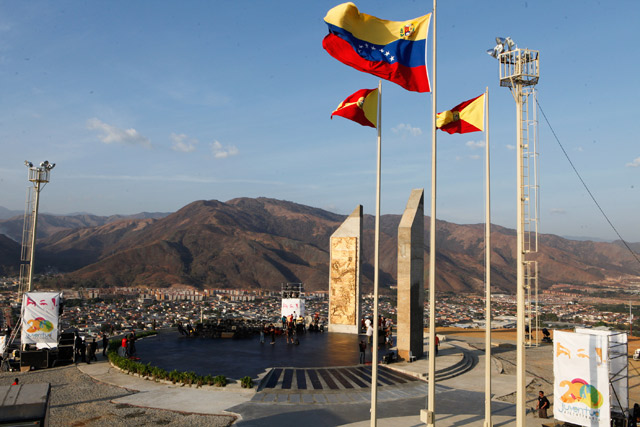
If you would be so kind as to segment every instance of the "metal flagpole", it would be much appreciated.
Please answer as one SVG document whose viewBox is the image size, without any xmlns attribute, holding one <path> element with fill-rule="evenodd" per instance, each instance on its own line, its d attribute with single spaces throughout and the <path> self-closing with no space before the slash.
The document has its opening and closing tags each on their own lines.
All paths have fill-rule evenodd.
<svg viewBox="0 0 640 427">
<path fill-rule="evenodd" d="M 522 84 L 517 84 L 513 89 L 513 95 L 516 100 L 517 134 L 517 226 L 516 251 L 517 283 L 517 318 L 516 377 L 516 423 L 517 427 L 524 427 L 526 424 L 525 420 L 526 414 L 526 363 L 524 343 L 525 337 L 525 312 L 524 265 L 523 240 L 524 228 L 523 205 L 523 161 L 522 157 L 523 153 L 522 116 Z"/>
<path fill-rule="evenodd" d="M 436 248 L 435 244 L 436 222 L 436 121 L 436 73 L 437 69 L 436 64 L 436 42 L 437 38 L 436 25 L 436 6 L 437 0 L 433 0 L 433 48 L 432 111 L 431 119 L 432 127 L 431 180 L 430 247 L 429 272 L 429 337 L 428 352 L 429 362 L 428 385 L 428 405 L 426 414 L 421 413 L 421 421 L 425 422 L 429 427 L 435 426 L 435 370 L 436 366 L 435 355 L 435 340 L 436 336 L 435 325 L 435 260 Z"/>
<path fill-rule="evenodd" d="M 491 283 L 490 278 L 491 256 L 491 237 L 490 233 L 491 229 L 490 188 L 490 158 L 489 135 L 489 91 L 487 86 L 485 93 L 485 151 L 485 183 L 486 187 L 485 194 L 485 273 L 486 300 L 485 315 L 486 320 L 485 331 L 485 416 L 484 427 L 492 427 L 491 410 Z"/>
<path fill-rule="evenodd" d="M 381 89 L 381 80 L 379 80 L 378 91 L 377 126 L 377 173 L 376 196 L 375 238 L 374 261 L 374 305 L 373 324 L 374 332 L 373 336 L 372 361 L 371 411 L 371 427 L 376 427 L 377 419 L 376 411 L 377 407 L 377 379 L 378 357 L 378 333 L 379 329 L 378 320 L 378 296 L 379 274 L 379 247 L 380 225 L 381 161 L 381 104 L 382 100 Z"/>
</svg>

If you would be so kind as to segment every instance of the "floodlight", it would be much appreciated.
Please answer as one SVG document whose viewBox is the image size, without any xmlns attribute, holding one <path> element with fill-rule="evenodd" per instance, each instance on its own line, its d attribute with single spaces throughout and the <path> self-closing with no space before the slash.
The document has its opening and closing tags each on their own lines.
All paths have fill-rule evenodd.
<svg viewBox="0 0 640 427">
<path fill-rule="evenodd" d="M 26 164 L 24 165 L 30 168 L 33 167 L 33 163 L 26 160 L 25 160 L 24 164 Z"/>
<path fill-rule="evenodd" d="M 510 37 L 503 38 L 505 37 L 497 37 L 495 38 L 497 45 L 492 49 L 486 51 L 491 56 L 497 59 L 499 55 L 506 51 L 511 51 L 516 45 Z"/>
<path fill-rule="evenodd" d="M 513 49 L 515 45 L 515 43 L 510 37 L 506 37 L 505 42 L 507 46 L 508 49 L 507 50 L 509 51 Z"/>
</svg>

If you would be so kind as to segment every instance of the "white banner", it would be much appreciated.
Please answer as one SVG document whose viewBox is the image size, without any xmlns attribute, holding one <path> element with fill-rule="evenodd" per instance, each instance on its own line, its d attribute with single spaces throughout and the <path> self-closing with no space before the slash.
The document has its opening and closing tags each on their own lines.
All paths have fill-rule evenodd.
<svg viewBox="0 0 640 427">
<path fill-rule="evenodd" d="M 603 335 L 608 337 L 609 349 L 609 358 L 608 362 L 609 366 L 611 410 L 618 413 L 623 414 L 629 408 L 628 395 L 628 337 L 626 332 L 615 332 L 607 330 L 597 330 L 585 328 L 576 328 L 574 332 L 578 333 L 594 335 Z"/>
<path fill-rule="evenodd" d="M 592 427 L 599 426 L 610 427 L 609 367 L 608 354 L 608 337 L 601 335 L 578 334 L 570 332 L 554 331 L 553 357 L 554 363 L 554 404 L 553 415 L 556 420 Z"/>
<path fill-rule="evenodd" d="M 53 347 L 57 346 L 59 332 L 58 325 L 60 298 L 60 293 L 56 292 L 32 292 L 24 294 L 22 305 L 22 317 L 21 344 L 38 344 L 38 347 L 46 346 Z"/>
<path fill-rule="evenodd" d="M 0 337 L 0 354 L 3 354 L 6 344 L 7 339 L 4 334 L 1 336 Z"/>
<path fill-rule="evenodd" d="M 295 312 L 296 319 L 299 316 L 305 317 L 305 306 L 304 299 L 296 298 L 282 298 L 281 316 L 288 316 Z"/>
</svg>

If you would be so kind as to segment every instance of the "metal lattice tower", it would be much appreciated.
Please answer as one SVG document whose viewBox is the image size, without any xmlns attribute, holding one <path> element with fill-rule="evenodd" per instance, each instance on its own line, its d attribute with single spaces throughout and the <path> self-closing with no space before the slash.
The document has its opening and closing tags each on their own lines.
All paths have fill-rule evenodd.
<svg viewBox="0 0 640 427">
<path fill-rule="evenodd" d="M 38 166 L 34 166 L 30 161 L 25 161 L 25 164 L 28 168 L 28 180 L 34 185 L 28 187 L 25 208 L 22 243 L 20 276 L 19 283 L 18 301 L 22 301 L 22 295 L 31 290 L 33 278 L 34 259 L 37 225 L 37 220 L 39 204 L 39 196 L 40 192 L 49 181 L 50 177 L 50 172 L 56 165 L 45 160 Z"/>
<path fill-rule="evenodd" d="M 527 325 L 531 333 L 532 302 L 531 291 L 533 287 L 536 303 L 538 270 L 537 263 L 530 256 L 537 251 L 538 243 L 537 225 L 538 221 L 537 146 L 537 118 L 535 114 L 535 94 L 534 87 L 539 81 L 539 51 L 516 48 L 512 50 L 513 42 L 509 39 L 505 39 L 506 44 L 499 39 L 499 53 L 495 55 L 499 61 L 500 73 L 500 86 L 509 88 L 516 102 L 517 144 L 517 237 L 516 251 L 517 255 L 517 383 L 516 418 L 518 427 L 524 427 L 526 411 L 525 356 L 525 329 Z M 526 314 L 528 304 L 528 320 Z"/>
<path fill-rule="evenodd" d="M 539 210 L 537 165 L 538 155 L 538 130 L 536 94 L 535 88 L 530 87 L 523 90 L 522 125 L 523 136 L 522 140 L 523 148 L 522 158 L 523 166 L 522 172 L 523 210 L 523 251 L 525 255 L 524 264 L 524 278 L 526 293 L 526 325 L 530 333 L 524 338 L 527 346 L 539 346 L 538 276 L 538 262 L 528 258 L 538 251 L 538 226 Z"/>
</svg>

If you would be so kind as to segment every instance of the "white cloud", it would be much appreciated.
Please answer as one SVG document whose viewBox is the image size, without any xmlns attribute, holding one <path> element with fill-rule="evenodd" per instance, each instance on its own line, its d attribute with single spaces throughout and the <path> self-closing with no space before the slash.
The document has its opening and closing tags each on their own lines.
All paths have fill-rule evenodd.
<svg viewBox="0 0 640 427">
<path fill-rule="evenodd" d="M 508 144 L 507 143 L 506 148 L 509 150 L 514 150 L 517 148 L 514 145 Z"/>
<path fill-rule="evenodd" d="M 481 158 L 480 155 L 473 155 L 469 156 L 471 159 L 476 160 Z"/>
<path fill-rule="evenodd" d="M 197 139 L 193 139 L 187 140 L 187 134 L 179 134 L 171 133 L 170 137 L 173 142 L 172 146 L 172 150 L 182 152 L 191 152 L 195 151 L 197 143 L 198 143 Z"/>
<path fill-rule="evenodd" d="M 470 148 L 473 149 L 480 148 L 484 148 L 485 146 L 485 141 L 467 141 L 465 145 Z"/>
<path fill-rule="evenodd" d="M 211 149 L 213 153 L 215 158 L 226 158 L 230 156 L 237 155 L 239 151 L 236 147 L 231 145 L 223 146 L 220 142 L 216 140 L 211 145 Z"/>
<path fill-rule="evenodd" d="M 403 124 L 401 123 L 391 129 L 395 133 L 411 134 L 409 135 L 414 136 L 418 136 L 422 134 L 421 128 L 417 127 L 413 127 L 409 124 Z"/>
<path fill-rule="evenodd" d="M 632 162 L 626 164 L 627 167 L 639 167 L 640 165 L 640 157 L 636 157 Z"/>
<path fill-rule="evenodd" d="M 134 129 L 120 129 L 114 126 L 107 124 L 96 118 L 87 120 L 87 128 L 91 130 L 96 130 L 101 132 L 102 134 L 97 137 L 105 144 L 117 143 L 125 145 L 140 145 L 147 148 L 151 148 L 151 144 L 149 139 L 140 134 Z"/>
<path fill-rule="evenodd" d="M 553 208 L 550 210 L 550 214 L 553 215 L 562 215 L 566 214 L 566 210 L 557 208 Z"/>
</svg>

